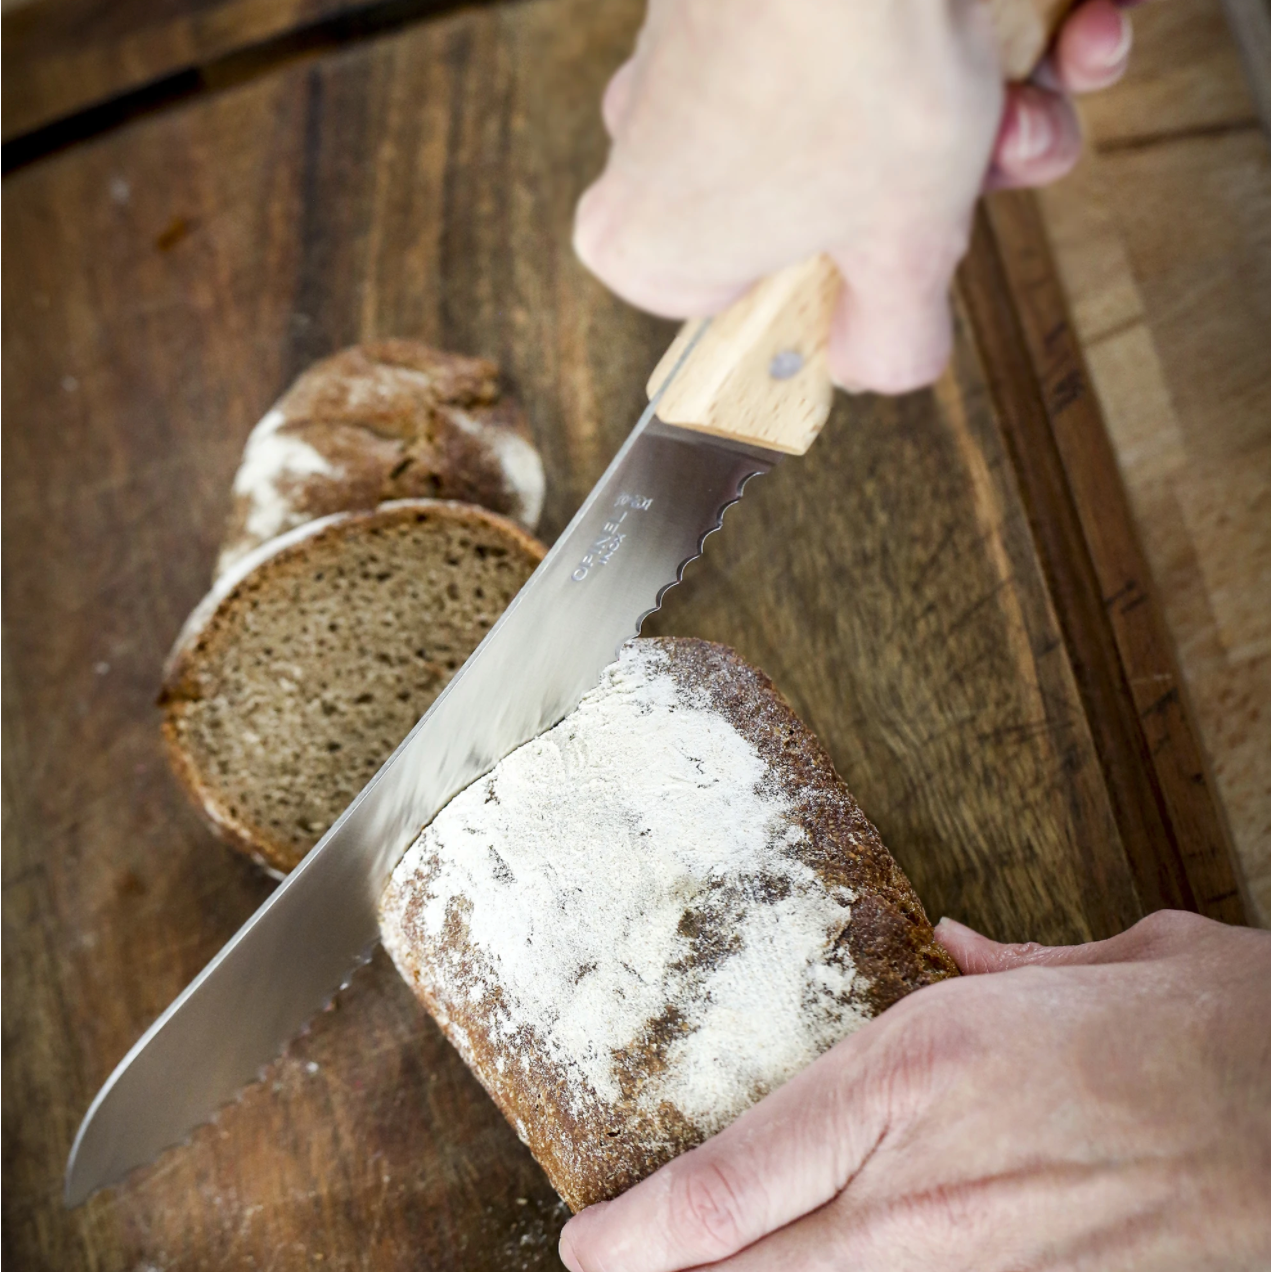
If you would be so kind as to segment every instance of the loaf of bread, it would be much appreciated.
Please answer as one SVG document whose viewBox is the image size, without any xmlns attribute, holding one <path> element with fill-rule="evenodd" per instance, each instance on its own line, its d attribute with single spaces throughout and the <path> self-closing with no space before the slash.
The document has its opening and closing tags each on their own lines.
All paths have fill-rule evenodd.
<svg viewBox="0 0 1272 1272">
<path fill-rule="evenodd" d="M 574 1210 L 615 1195 L 733 1121 L 745 1109 L 903 995 L 956 973 L 909 883 L 837 775 L 825 751 L 764 675 L 724 647 L 695 639 L 632 641 L 596 687 L 561 724 L 515 751 L 437 814 L 396 868 L 381 904 L 381 936 L 397 966 Z"/>
<path fill-rule="evenodd" d="M 519 408 L 500 393 L 497 367 L 490 360 L 437 351 L 415 340 L 390 339 L 348 348 L 309 367 L 265 415 L 251 433 L 233 487 L 234 503 L 216 571 L 218 578 L 260 544 L 307 521 L 338 512 L 372 510 L 384 501 L 423 497 L 471 502 L 507 516 L 529 531 L 535 530 L 544 499 L 544 472 Z"/>
<path fill-rule="evenodd" d="M 279 875 L 296 865 L 397 746 L 489 629 L 541 560 L 544 547 L 510 520 L 472 505 L 434 500 L 402 500 L 362 513 L 343 513 L 307 523 L 262 545 L 226 573 L 188 620 L 168 660 L 160 700 L 169 759 L 196 805 L 223 838 Z"/>
</svg>

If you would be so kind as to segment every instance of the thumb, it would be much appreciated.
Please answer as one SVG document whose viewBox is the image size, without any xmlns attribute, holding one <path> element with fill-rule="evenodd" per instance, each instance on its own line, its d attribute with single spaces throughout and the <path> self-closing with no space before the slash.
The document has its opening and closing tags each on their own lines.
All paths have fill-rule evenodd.
<svg viewBox="0 0 1272 1272">
<path fill-rule="evenodd" d="M 832 321 L 828 351 L 830 373 L 835 382 L 849 391 L 870 391 L 898 395 L 927 386 L 939 377 L 951 353 L 952 329 L 947 292 L 957 254 L 944 266 L 943 253 L 935 253 L 915 269 L 912 252 L 885 253 L 885 259 L 863 260 L 857 253 L 831 252 L 845 280 Z"/>
<path fill-rule="evenodd" d="M 879 1144 L 889 1122 L 888 1102 L 880 1097 L 878 1032 L 866 1029 L 844 1041 L 750 1109 L 719 1134 L 667 1164 L 615 1200 L 584 1209 L 563 1230 L 559 1254 L 571 1272 L 671 1272 L 723 1260 L 831 1200 L 844 1188 Z"/>
</svg>

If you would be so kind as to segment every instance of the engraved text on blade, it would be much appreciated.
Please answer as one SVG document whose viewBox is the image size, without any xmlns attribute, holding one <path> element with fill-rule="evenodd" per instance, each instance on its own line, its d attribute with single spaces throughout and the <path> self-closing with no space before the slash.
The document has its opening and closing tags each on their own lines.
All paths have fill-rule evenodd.
<svg viewBox="0 0 1272 1272">
<path fill-rule="evenodd" d="M 625 525 L 629 512 L 644 512 L 652 508 L 653 498 L 623 492 L 617 497 L 609 517 L 604 524 L 600 535 L 595 539 L 571 576 L 572 581 L 582 582 L 595 566 L 607 564 L 621 546 L 630 528 Z"/>
</svg>

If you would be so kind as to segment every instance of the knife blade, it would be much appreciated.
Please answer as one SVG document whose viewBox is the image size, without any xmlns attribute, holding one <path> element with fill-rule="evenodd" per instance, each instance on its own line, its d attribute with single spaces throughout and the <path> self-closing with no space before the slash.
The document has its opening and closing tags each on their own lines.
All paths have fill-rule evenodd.
<svg viewBox="0 0 1272 1272">
<path fill-rule="evenodd" d="M 696 556 L 751 477 L 770 471 L 784 453 L 804 451 L 829 411 L 830 386 L 823 361 L 834 267 L 823 260 L 781 271 L 716 319 L 687 323 L 651 377 L 651 402 L 593 490 L 519 594 L 404 741 L 314 848 L 128 1052 L 93 1101 L 74 1140 L 66 1171 L 65 1202 L 70 1207 L 177 1143 L 251 1082 L 368 957 L 378 938 L 377 906 L 390 872 L 415 837 L 448 800 L 516 747 L 559 721 L 582 697 Z"/>
</svg>

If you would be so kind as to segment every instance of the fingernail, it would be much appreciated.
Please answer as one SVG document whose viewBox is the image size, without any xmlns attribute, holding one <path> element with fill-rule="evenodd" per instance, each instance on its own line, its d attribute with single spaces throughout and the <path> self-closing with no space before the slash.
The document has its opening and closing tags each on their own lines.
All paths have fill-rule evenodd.
<svg viewBox="0 0 1272 1272">
<path fill-rule="evenodd" d="M 1118 39 L 1115 45 L 1106 51 L 1104 57 L 1105 65 L 1111 68 L 1120 66 L 1128 56 L 1132 45 L 1133 31 L 1130 19 L 1123 13 L 1119 13 L 1120 27 Z"/>
<path fill-rule="evenodd" d="M 1025 164 L 1045 155 L 1054 143 L 1054 130 L 1048 112 L 1024 106 L 1017 112 L 1014 128 L 1004 144 L 1005 157 L 1010 164 Z"/>
</svg>

